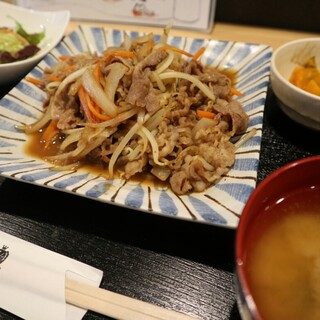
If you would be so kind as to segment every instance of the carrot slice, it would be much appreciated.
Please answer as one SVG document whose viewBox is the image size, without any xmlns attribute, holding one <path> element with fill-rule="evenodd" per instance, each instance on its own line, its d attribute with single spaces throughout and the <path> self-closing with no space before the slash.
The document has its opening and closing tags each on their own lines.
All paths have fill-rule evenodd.
<svg viewBox="0 0 320 320">
<path fill-rule="evenodd" d="M 57 77 L 52 75 L 48 75 L 48 79 L 49 77 L 50 81 L 55 82 L 61 82 L 61 79 Z"/>
<path fill-rule="evenodd" d="M 112 50 L 114 51 L 107 52 L 106 51 L 105 56 L 100 59 L 101 62 L 106 61 L 112 58 L 113 57 L 118 56 L 126 58 L 131 58 L 135 55 L 134 54 L 132 51 L 120 50 Z"/>
<path fill-rule="evenodd" d="M 195 61 L 199 59 L 202 54 L 204 53 L 205 49 L 205 47 L 202 47 L 193 55 L 192 60 L 193 60 Z"/>
<path fill-rule="evenodd" d="M 49 147 L 53 142 L 55 137 L 59 134 L 59 130 L 57 127 L 58 120 L 52 120 L 51 121 L 44 131 L 42 135 L 41 142 L 44 143 L 44 149 L 48 149 Z"/>
<path fill-rule="evenodd" d="M 113 118 L 107 115 L 102 114 L 99 112 L 99 108 L 101 110 L 98 106 L 91 98 L 89 95 L 89 94 L 86 93 L 86 101 L 89 109 L 92 114 L 97 118 L 101 120 L 109 120 Z"/>
<path fill-rule="evenodd" d="M 170 45 L 165 45 L 161 47 L 160 46 L 159 50 L 170 50 L 175 51 L 181 54 L 185 55 L 189 57 L 193 57 L 193 55 L 186 51 Z"/>
<path fill-rule="evenodd" d="M 87 99 L 86 97 L 87 93 L 82 85 L 78 87 L 78 96 L 81 104 L 83 108 L 85 114 L 88 120 L 88 122 L 95 123 L 99 122 L 98 121 L 94 115 L 91 112 L 87 103 Z"/>
<path fill-rule="evenodd" d="M 62 68 L 61 69 L 62 72 L 66 72 L 75 70 L 76 68 L 76 66 L 74 65 L 70 65 L 66 66 Z"/>
<path fill-rule="evenodd" d="M 196 111 L 198 118 L 206 118 L 213 119 L 216 115 L 216 114 L 212 112 L 199 109 L 196 110 Z"/>
<path fill-rule="evenodd" d="M 78 95 L 83 108 L 89 122 L 96 123 L 100 121 L 100 120 L 104 120 L 103 121 L 112 119 L 112 117 L 105 115 L 100 112 L 101 108 L 94 102 L 83 86 L 80 86 L 78 90 Z"/>
<path fill-rule="evenodd" d="M 24 79 L 27 79 L 25 80 L 38 86 L 42 85 L 41 84 L 41 80 L 35 78 L 30 76 L 28 76 Z"/>
<path fill-rule="evenodd" d="M 60 57 L 59 55 L 59 60 L 64 61 L 68 60 L 70 57 L 71 56 L 67 56 L 61 55 Z"/>
<path fill-rule="evenodd" d="M 233 87 L 230 87 L 230 93 L 233 95 L 239 96 L 243 96 L 244 94 Z"/>
<path fill-rule="evenodd" d="M 102 77 L 100 68 L 99 63 L 97 63 L 93 71 L 93 74 L 98 83 L 100 83 L 101 77 Z"/>
</svg>

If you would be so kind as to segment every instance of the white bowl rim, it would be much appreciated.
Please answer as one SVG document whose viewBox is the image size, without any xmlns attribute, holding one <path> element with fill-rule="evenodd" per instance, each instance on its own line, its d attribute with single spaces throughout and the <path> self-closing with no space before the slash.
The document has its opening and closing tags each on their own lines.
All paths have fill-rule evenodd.
<svg viewBox="0 0 320 320">
<path fill-rule="evenodd" d="M 30 14 L 40 15 L 57 16 L 65 17 L 65 23 L 64 29 L 66 28 L 70 20 L 70 18 L 71 14 L 69 10 L 49 11 L 40 11 L 23 7 L 9 3 L 4 2 L 0 1 L 0 7 L 6 8 L 11 8 L 18 11 L 23 12 L 27 12 Z M 36 62 L 43 57 L 53 49 L 61 39 L 58 39 L 52 43 L 53 44 L 44 48 L 40 48 L 39 52 L 32 56 L 27 58 L 27 59 L 11 62 L 5 63 L 0 64 L 0 70 L 3 66 L 3 68 L 10 66 L 16 66 L 23 65 L 27 62 L 28 63 Z"/>
<path fill-rule="evenodd" d="M 280 81 L 284 84 L 289 86 L 289 87 L 292 91 L 296 91 L 316 101 L 320 101 L 320 96 L 310 93 L 298 87 L 293 84 L 279 72 L 277 68 L 275 63 L 278 53 L 287 48 L 289 48 L 292 46 L 300 43 L 317 42 L 320 44 L 320 37 L 317 38 L 315 37 L 311 38 L 303 38 L 287 42 L 277 48 L 276 49 L 273 53 L 272 57 L 271 58 L 271 73 L 273 72 Z"/>
</svg>

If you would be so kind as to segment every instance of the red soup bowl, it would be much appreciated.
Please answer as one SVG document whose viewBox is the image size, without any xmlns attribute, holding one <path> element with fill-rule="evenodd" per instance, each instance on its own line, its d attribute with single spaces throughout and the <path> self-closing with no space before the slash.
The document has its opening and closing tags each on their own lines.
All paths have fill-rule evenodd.
<svg viewBox="0 0 320 320">
<path fill-rule="evenodd" d="M 235 272 L 237 295 L 237 302 L 242 319 L 270 320 L 320 319 L 320 155 L 301 159 L 287 164 L 273 172 L 260 183 L 249 198 L 243 210 L 236 234 L 235 253 Z"/>
</svg>

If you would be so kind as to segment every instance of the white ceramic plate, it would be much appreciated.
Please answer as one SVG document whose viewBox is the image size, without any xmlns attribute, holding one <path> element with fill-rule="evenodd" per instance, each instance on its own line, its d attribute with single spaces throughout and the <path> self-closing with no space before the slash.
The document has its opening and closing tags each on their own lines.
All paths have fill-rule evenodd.
<svg viewBox="0 0 320 320">
<path fill-rule="evenodd" d="M 197 51 L 200 47 L 205 46 L 206 50 L 202 57 L 203 63 L 222 68 L 230 68 L 238 71 L 236 88 L 245 94 L 240 100 L 250 118 L 248 131 L 256 127 L 256 135 L 238 149 L 235 163 L 228 174 L 216 185 L 203 192 L 182 196 L 175 195 L 170 190 L 153 187 L 137 182 L 118 180 L 108 181 L 97 175 L 81 170 L 74 172 L 65 172 L 49 170 L 53 165 L 27 155 L 24 151 L 28 136 L 16 129 L 16 125 L 33 122 L 41 116 L 42 104 L 46 97 L 45 93 L 28 82 L 23 80 L 0 101 L 0 172 L 2 176 L 62 191 L 108 203 L 133 209 L 188 220 L 233 228 L 237 227 L 243 207 L 256 185 L 257 172 L 261 141 L 264 108 L 269 79 L 270 59 L 273 52 L 269 46 L 258 44 L 244 43 L 175 37 L 169 37 L 169 43 L 193 53 Z M 85 26 L 79 26 L 79 28 L 63 39 L 29 74 L 34 77 L 39 77 L 45 68 L 54 65 L 60 55 L 71 55 L 88 50 L 100 53 L 108 46 L 119 46 L 123 39 L 124 31 Z M 132 38 L 142 34 L 127 31 Z M 160 37 L 155 35 L 156 41 Z"/>
<path fill-rule="evenodd" d="M 70 19 L 70 15 L 69 11 L 55 11 L 45 12 L 28 9 L 0 1 L 0 27 L 7 27 L 15 29 L 15 20 L 22 24 L 23 28 L 29 33 L 37 33 L 45 31 L 45 37 L 39 45 L 40 49 L 36 55 L 22 61 L 12 62 L 13 63 L 0 64 L 0 85 L 8 84 L 18 81 L 27 73 L 51 50 L 56 46 L 63 36 Z"/>
</svg>

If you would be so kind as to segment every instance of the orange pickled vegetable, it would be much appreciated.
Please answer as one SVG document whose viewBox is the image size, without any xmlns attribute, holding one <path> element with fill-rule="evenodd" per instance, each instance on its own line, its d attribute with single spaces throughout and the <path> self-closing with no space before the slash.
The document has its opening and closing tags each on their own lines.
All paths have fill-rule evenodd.
<svg viewBox="0 0 320 320">
<path fill-rule="evenodd" d="M 310 93 L 313 94 L 320 96 L 320 70 L 317 69 L 315 62 L 315 58 L 313 57 L 308 60 L 306 64 L 302 66 L 297 66 L 293 71 L 289 79 L 290 82 L 301 89 Z"/>
</svg>

